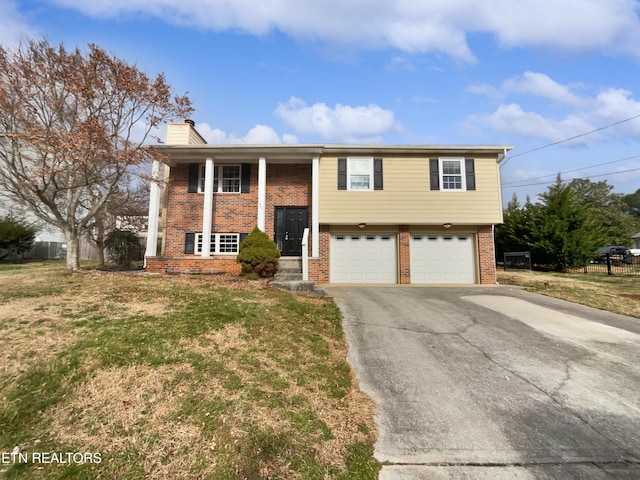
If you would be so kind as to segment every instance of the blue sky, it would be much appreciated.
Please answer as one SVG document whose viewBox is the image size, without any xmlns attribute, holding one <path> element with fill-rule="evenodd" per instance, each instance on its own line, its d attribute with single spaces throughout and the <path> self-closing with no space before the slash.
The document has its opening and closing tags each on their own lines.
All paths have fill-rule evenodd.
<svg viewBox="0 0 640 480">
<path fill-rule="evenodd" d="M 400 0 L 180 0 L 0 0 L 0 40 L 5 47 L 15 46 L 21 37 L 47 37 L 52 44 L 62 42 L 70 48 L 95 43 L 151 74 L 164 72 L 178 95 L 187 91 L 197 111 L 191 116 L 209 143 L 371 143 L 394 144 L 494 144 L 515 146 L 501 170 L 505 202 L 516 191 L 521 199 L 544 191 L 559 171 L 564 178 L 585 177 L 607 181 L 620 193 L 631 193 L 640 188 L 640 117 L 640 86 L 640 3 L 634 0 Z"/>
</svg>

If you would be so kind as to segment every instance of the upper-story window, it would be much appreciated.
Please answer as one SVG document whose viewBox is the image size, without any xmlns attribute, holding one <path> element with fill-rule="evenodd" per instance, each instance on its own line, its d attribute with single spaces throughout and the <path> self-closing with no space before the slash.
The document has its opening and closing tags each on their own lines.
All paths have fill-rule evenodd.
<svg viewBox="0 0 640 480">
<path fill-rule="evenodd" d="M 241 190 L 241 165 L 214 165 L 214 172 L 213 193 L 239 193 Z M 199 192 L 202 193 L 205 189 L 205 165 L 201 165 L 199 177 Z"/>
<path fill-rule="evenodd" d="M 464 159 L 440 159 L 441 184 L 443 190 L 465 190 Z"/>
<path fill-rule="evenodd" d="M 429 167 L 430 173 L 430 190 L 457 191 L 476 190 L 475 173 L 475 159 L 463 158 L 442 157 L 437 159 L 430 159 Z"/>
<path fill-rule="evenodd" d="M 383 182 L 382 159 L 370 157 L 348 157 L 348 158 L 338 158 L 338 190 L 359 191 L 383 190 Z"/>
<path fill-rule="evenodd" d="M 373 183 L 372 179 L 373 175 L 373 158 L 347 158 L 347 190 L 373 190 Z"/>
</svg>

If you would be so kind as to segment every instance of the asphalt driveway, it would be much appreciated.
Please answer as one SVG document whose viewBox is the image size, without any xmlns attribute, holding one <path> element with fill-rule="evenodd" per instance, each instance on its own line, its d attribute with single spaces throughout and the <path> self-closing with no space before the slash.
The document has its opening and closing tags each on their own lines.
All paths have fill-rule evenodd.
<svg viewBox="0 0 640 480">
<path fill-rule="evenodd" d="M 349 361 L 356 371 L 362 389 L 376 401 L 379 436 L 374 456 L 385 463 L 379 479 L 629 479 L 640 479 L 640 320 L 608 313 L 533 294 L 511 287 L 375 287 L 329 286 L 326 293 L 333 296 L 344 314 L 344 325 L 349 347 Z"/>
</svg>

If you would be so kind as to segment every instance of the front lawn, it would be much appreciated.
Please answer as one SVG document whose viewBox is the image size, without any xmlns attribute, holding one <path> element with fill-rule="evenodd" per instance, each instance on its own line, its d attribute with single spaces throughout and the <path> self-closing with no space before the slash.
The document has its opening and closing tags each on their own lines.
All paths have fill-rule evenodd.
<svg viewBox="0 0 640 480">
<path fill-rule="evenodd" d="M 531 291 L 612 312 L 640 318 L 640 277 L 629 277 L 592 274 L 523 271 L 504 271 L 498 270 L 498 283 L 525 286 Z"/>
<path fill-rule="evenodd" d="M 372 457 L 375 432 L 372 401 L 358 390 L 348 364 L 339 311 L 332 300 L 291 294 L 268 288 L 263 281 L 248 282 L 229 276 L 175 277 L 88 272 L 67 276 L 58 264 L 29 264 L 0 270 L 0 393 L 0 476 L 17 479 L 72 478 L 135 479 L 326 479 L 375 479 L 381 466 Z"/>
</svg>

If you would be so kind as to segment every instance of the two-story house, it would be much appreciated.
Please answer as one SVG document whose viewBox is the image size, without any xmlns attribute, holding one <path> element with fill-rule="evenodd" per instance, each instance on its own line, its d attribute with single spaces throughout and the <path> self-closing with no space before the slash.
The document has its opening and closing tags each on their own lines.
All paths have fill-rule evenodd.
<svg viewBox="0 0 640 480">
<path fill-rule="evenodd" d="M 154 147 L 165 155 L 164 192 L 156 185 L 152 186 L 146 268 L 154 272 L 240 272 L 236 256 L 241 241 L 256 225 L 274 239 L 282 256 L 302 257 L 305 277 L 317 283 L 444 284 L 496 283 L 493 226 L 502 222 L 502 208 L 499 163 L 511 146 L 335 145 L 207 145 L 190 122 L 169 124 L 166 145 Z M 162 246 L 157 257 L 157 213 L 162 209 Z M 154 176 L 163 178 L 159 162 L 154 162 Z"/>
</svg>

